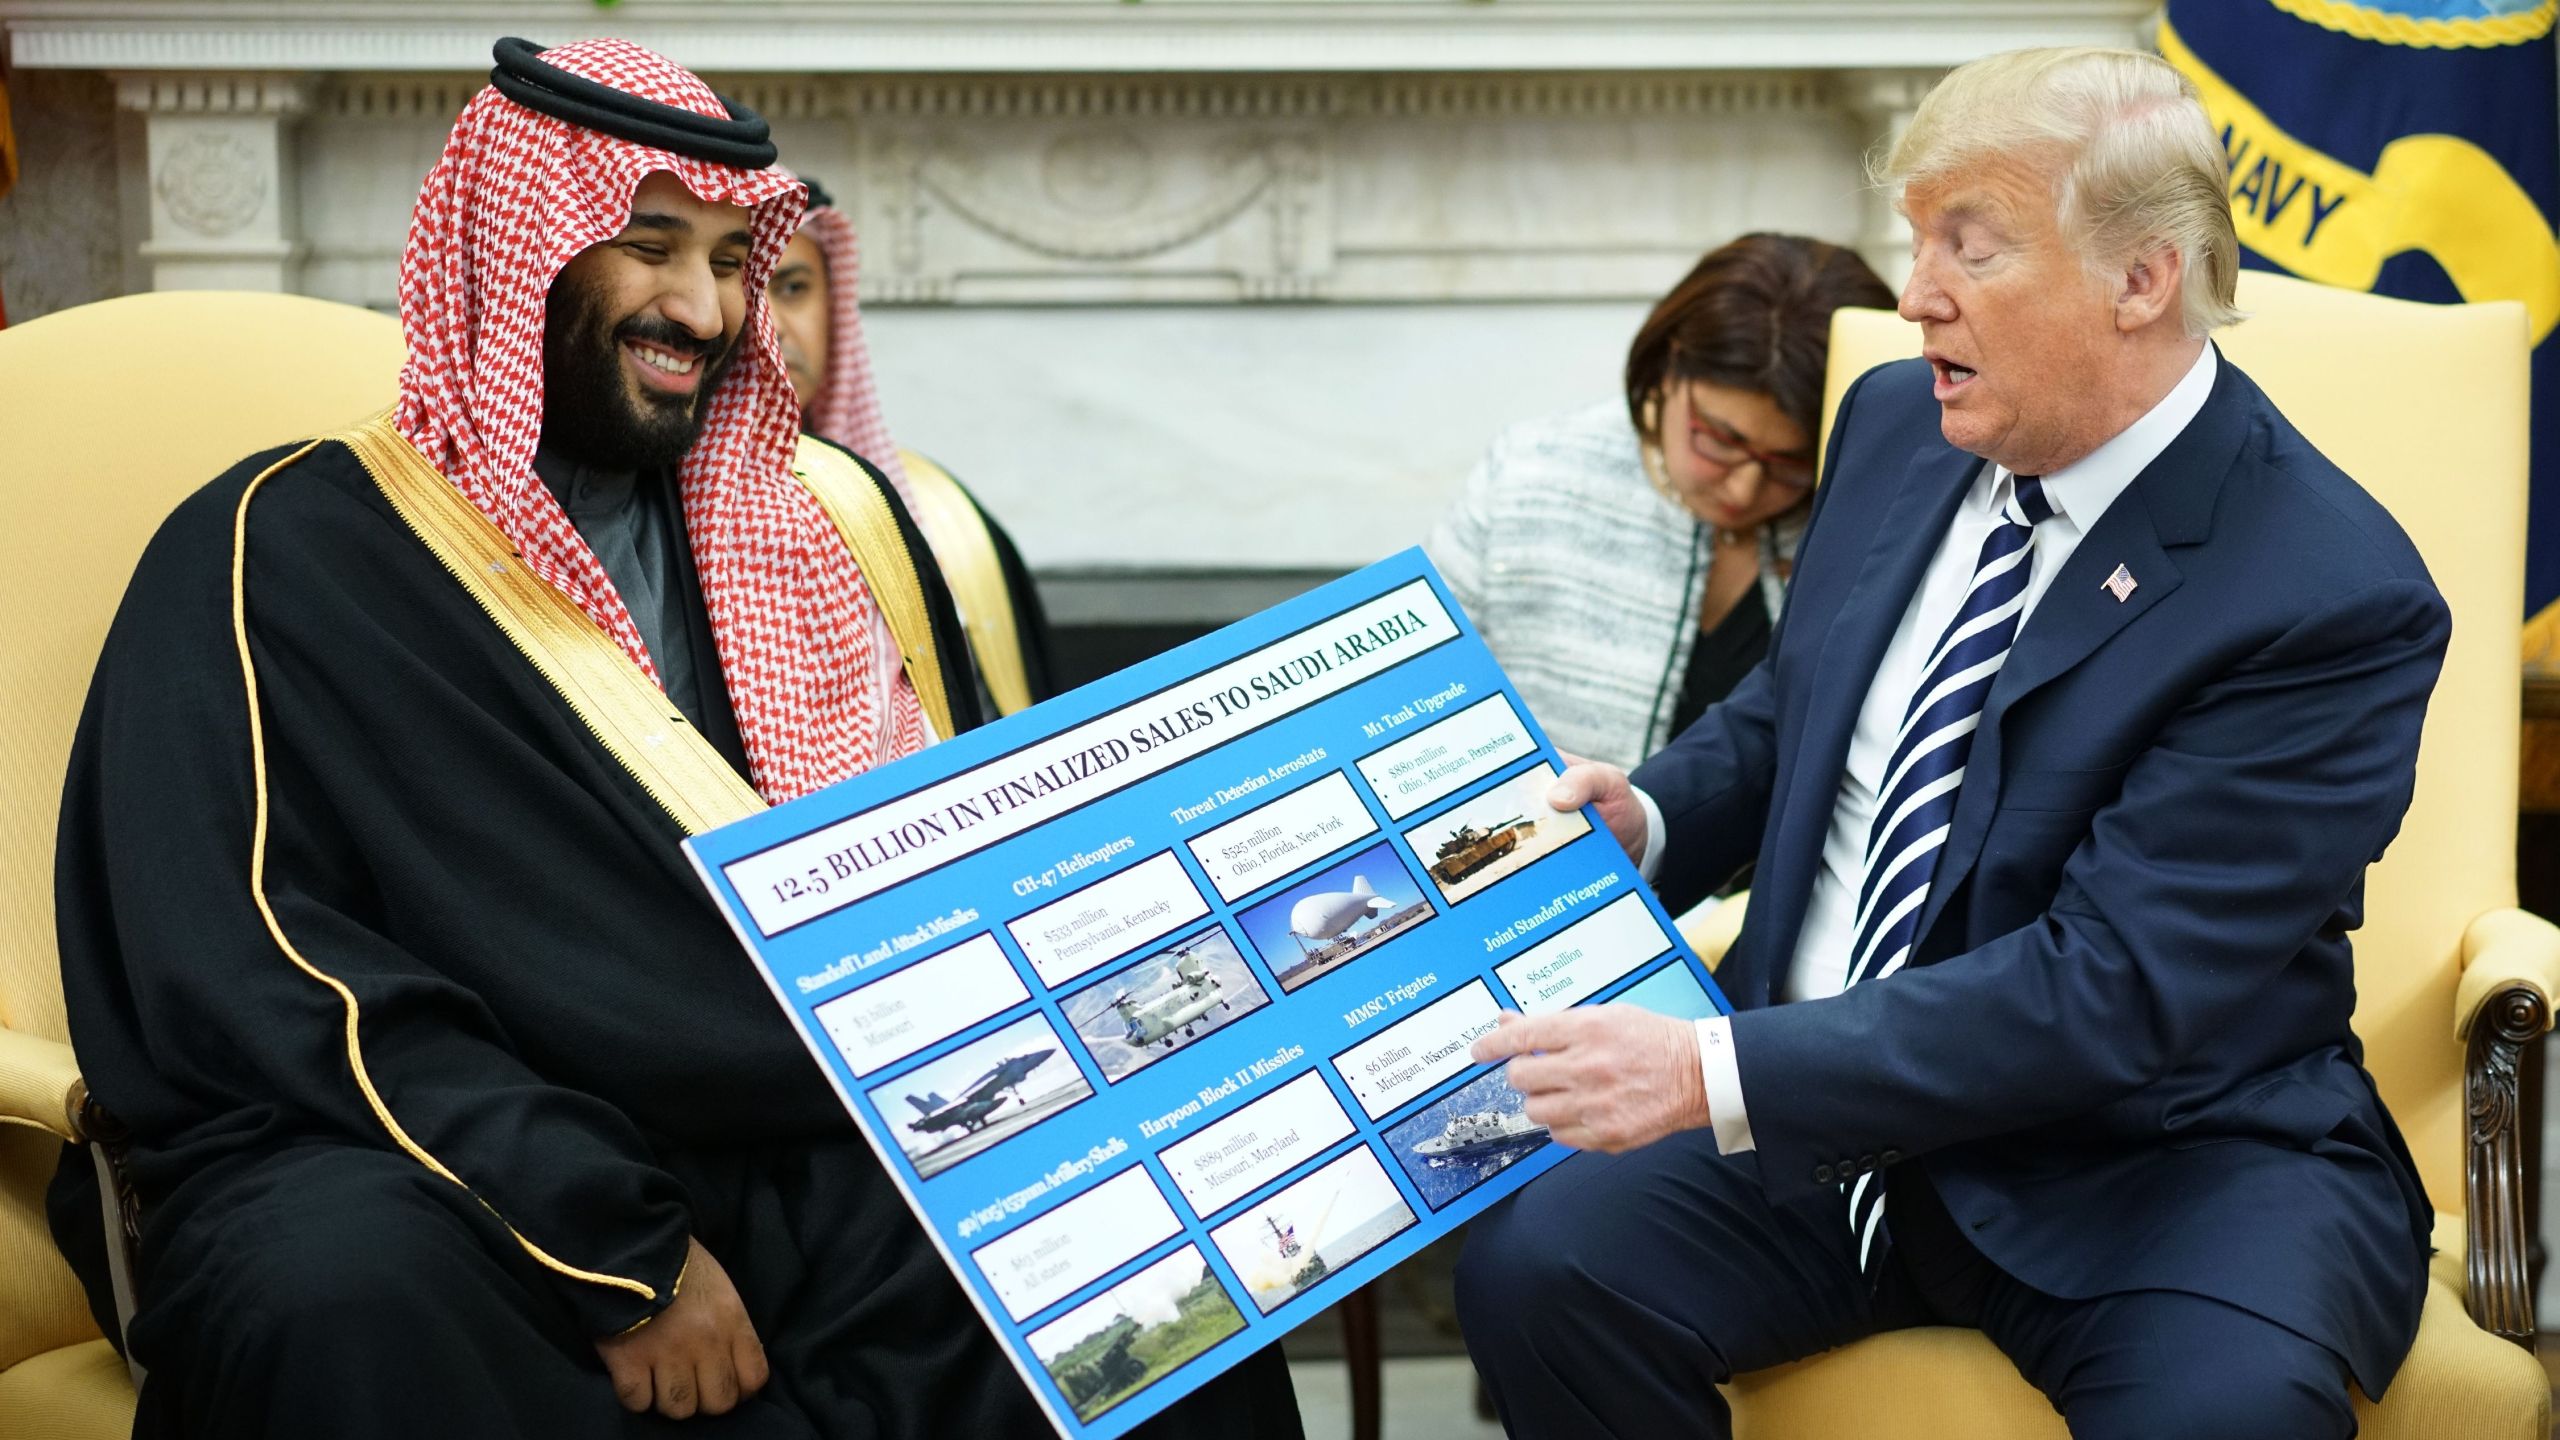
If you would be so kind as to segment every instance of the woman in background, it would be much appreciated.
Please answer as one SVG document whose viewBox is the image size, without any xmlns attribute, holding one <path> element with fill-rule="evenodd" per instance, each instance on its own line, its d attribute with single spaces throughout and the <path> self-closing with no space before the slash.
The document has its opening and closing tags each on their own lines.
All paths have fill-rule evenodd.
<svg viewBox="0 0 2560 1440">
<path fill-rule="evenodd" d="M 1852 250 L 1801 237 L 1752 233 L 1709 253 L 1648 315 L 1627 356 L 1623 398 L 1510 427 L 1497 438 L 1425 548 L 1554 743 L 1564 752 L 1633 768 L 1730 691 L 1766 653 L 1815 479 L 1814 457 L 1831 313 L 1844 305 L 1893 309 L 1896 296 Z"/>
</svg>

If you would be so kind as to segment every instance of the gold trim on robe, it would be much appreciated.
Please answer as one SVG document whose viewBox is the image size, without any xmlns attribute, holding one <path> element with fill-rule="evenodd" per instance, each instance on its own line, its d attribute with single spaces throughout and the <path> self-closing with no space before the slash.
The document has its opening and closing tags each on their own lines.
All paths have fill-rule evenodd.
<svg viewBox="0 0 2560 1440">
<path fill-rule="evenodd" d="M 765 802 L 614 641 L 566 596 L 523 565 L 507 538 L 392 426 L 386 414 L 337 434 L 309 442 L 251 480 L 235 513 L 231 584 L 232 627 L 246 694 L 255 805 L 249 876 L 253 900 L 274 943 L 296 967 L 337 994 L 344 1011 L 344 1044 L 352 1076 L 377 1120 L 403 1152 L 450 1184 L 472 1187 L 406 1132 L 373 1082 L 362 1049 L 360 1003 L 350 986 L 306 959 L 285 933 L 266 895 L 264 882 L 270 807 L 258 681 L 249 639 L 245 574 L 249 505 L 266 482 L 330 438 L 347 445 L 409 528 L 552 687 L 609 753 L 687 834 L 698 834 L 766 809 Z M 939 736 L 951 734 L 951 718 L 919 575 L 884 498 L 847 456 L 803 441 L 793 472 L 820 503 L 851 550 L 900 645 L 907 672 Z M 497 1215 L 531 1258 L 559 1274 L 657 1300 L 659 1291 L 643 1281 L 586 1270 L 556 1258 Z"/>
<path fill-rule="evenodd" d="M 387 414 L 335 436 L 354 452 L 396 511 L 522 654 L 534 664 L 609 752 L 688 834 L 698 834 L 766 809 L 765 802 L 606 632 L 570 599 L 524 565 L 503 533 L 391 426 Z"/>
<path fill-rule="evenodd" d="M 804 435 L 799 440 L 791 469 L 818 502 L 851 552 L 869 590 L 898 644 L 905 670 L 937 740 L 955 734 L 950 703 L 919 571 L 882 489 L 849 454 Z"/>
<path fill-rule="evenodd" d="M 935 462 L 909 449 L 899 451 L 916 505 L 915 519 L 950 586 L 981 677 L 1000 714 L 1010 715 L 1028 707 L 1033 701 L 1017 625 L 1015 604 L 996 545 L 981 512 L 952 475 Z"/>
<path fill-rule="evenodd" d="M 415 1140 L 398 1121 L 372 1079 L 363 1053 L 360 1003 L 351 987 L 307 959 L 287 936 L 267 896 L 264 885 L 270 811 L 262 712 L 255 662 L 249 638 L 245 574 L 249 506 L 266 482 L 325 442 L 314 439 L 254 477 L 244 490 L 235 513 L 230 592 L 232 629 L 245 690 L 254 798 L 254 815 L 248 878 L 252 899 L 272 939 L 292 964 L 336 994 L 344 1013 L 343 1042 L 351 1074 L 378 1122 L 402 1151 L 431 1172 L 470 1193 L 496 1216 L 530 1257 L 551 1270 L 574 1279 L 627 1291 L 653 1303 L 658 1291 L 643 1281 L 586 1270 L 558 1259 L 522 1233 L 460 1177 Z M 389 495 L 395 487 L 382 479 L 385 471 L 405 468 L 382 444 L 383 436 L 410 458 L 406 465 L 422 472 L 472 516 L 479 515 L 390 428 L 386 417 L 338 437 L 351 445 Z M 597 637 L 635 678 L 654 693 L 655 689 L 609 638 L 596 631 Z M 523 576 L 522 566 L 509 565 L 498 568 Z M 452 556 L 440 548 L 437 554 L 452 566 Z M 492 537 L 498 533 L 482 518 Z"/>
</svg>

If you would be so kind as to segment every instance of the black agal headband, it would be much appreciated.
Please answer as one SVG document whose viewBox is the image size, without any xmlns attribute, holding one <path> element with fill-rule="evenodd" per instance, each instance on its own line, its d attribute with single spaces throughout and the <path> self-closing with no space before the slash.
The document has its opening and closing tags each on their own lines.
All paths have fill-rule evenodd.
<svg viewBox="0 0 2560 1440">
<path fill-rule="evenodd" d="M 551 66 L 537 58 L 545 47 L 511 36 L 495 42 L 490 82 L 504 97 L 528 108 L 611 136 L 709 162 L 753 170 L 770 167 L 779 156 L 765 120 L 734 100 L 715 94 L 730 118 L 715 118 L 639 96 Z"/>
</svg>

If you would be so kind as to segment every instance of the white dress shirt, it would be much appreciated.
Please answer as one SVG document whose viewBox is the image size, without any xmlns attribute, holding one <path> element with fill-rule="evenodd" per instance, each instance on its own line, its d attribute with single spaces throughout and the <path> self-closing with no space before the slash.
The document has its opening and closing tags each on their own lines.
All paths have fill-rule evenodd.
<svg viewBox="0 0 2560 1440">
<path fill-rule="evenodd" d="M 1856 900 L 1864 874 L 1862 859 L 1900 723 L 1933 643 L 1960 608 L 1969 590 L 1981 545 L 2013 493 L 2013 476 L 1997 464 L 1985 464 L 1960 504 L 1872 679 L 1849 744 L 1834 813 L 1783 996 L 1789 1002 L 1824 998 L 1841 992 L 1854 939 Z M 2211 390 L 2219 364 L 2209 342 L 2187 374 L 2153 409 L 2083 459 L 2043 477 L 2043 493 L 2055 513 L 2033 529 L 2031 569 L 2020 628 L 2087 532 L 2132 482 L 2196 418 Z M 1704 1085 L 1719 1151 L 1727 1154 L 1755 1148 L 1727 1016 L 1696 1021 Z M 1650 879 L 1663 849 L 1661 812 L 1649 796 L 1637 791 L 1648 829 L 1640 871 Z"/>
</svg>

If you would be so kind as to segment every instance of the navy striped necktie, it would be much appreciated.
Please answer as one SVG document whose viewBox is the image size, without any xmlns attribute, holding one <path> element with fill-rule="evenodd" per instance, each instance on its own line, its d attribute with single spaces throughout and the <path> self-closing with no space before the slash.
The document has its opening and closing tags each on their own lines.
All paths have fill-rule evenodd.
<svg viewBox="0 0 2560 1440">
<path fill-rule="evenodd" d="M 2028 592 L 2033 527 L 2053 514 L 2039 477 L 2016 476 L 2009 501 L 1983 542 L 1965 600 L 1931 651 L 1899 729 L 1869 838 L 1846 986 L 1895 973 L 1911 956 L 1937 860 L 1947 837 L 1972 742 L 1993 684 L 2013 645 Z M 1881 1169 L 1859 1175 L 1850 1191 L 1850 1221 L 1862 1271 L 1873 1280 L 1887 1248 Z"/>
</svg>

